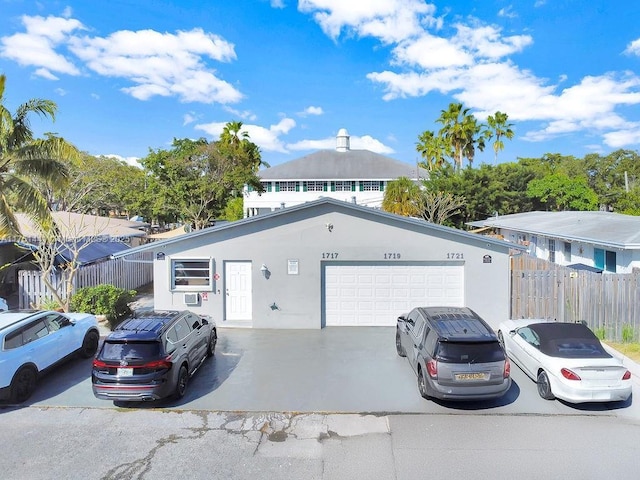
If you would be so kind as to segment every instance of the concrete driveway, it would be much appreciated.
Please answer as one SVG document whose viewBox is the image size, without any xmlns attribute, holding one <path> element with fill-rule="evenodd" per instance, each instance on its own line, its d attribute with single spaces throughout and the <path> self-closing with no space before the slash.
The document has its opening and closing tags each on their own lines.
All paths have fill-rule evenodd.
<svg viewBox="0 0 640 480">
<path fill-rule="evenodd" d="M 295 330 L 219 329 L 219 340 L 214 358 L 207 360 L 192 379 L 185 397 L 179 402 L 168 400 L 159 402 L 117 404 L 124 407 L 263 412 L 390 413 L 427 413 L 460 414 L 471 413 L 528 415 L 610 415 L 640 419 L 640 402 L 572 405 L 557 401 L 545 401 L 538 396 L 535 383 L 516 367 L 512 367 L 512 387 L 503 398 L 484 402 L 445 402 L 424 400 L 418 393 L 415 375 L 406 360 L 395 353 L 395 329 L 391 327 L 335 327 L 318 330 Z M 27 404 L 42 406 L 94 407 L 113 408 L 113 402 L 96 399 L 92 393 L 90 380 L 91 360 L 73 360 L 42 379 L 38 389 Z M 634 373 L 634 391 L 637 398 L 640 394 L 640 378 Z"/>
</svg>

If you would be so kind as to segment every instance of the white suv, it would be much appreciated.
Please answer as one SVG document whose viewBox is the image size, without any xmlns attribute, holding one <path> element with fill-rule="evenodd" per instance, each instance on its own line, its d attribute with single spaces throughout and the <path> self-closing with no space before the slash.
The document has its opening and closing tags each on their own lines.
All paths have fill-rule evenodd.
<svg viewBox="0 0 640 480">
<path fill-rule="evenodd" d="M 99 331 L 95 315 L 84 313 L 61 313 L 50 311 L 23 311 L 0 312 L 0 400 L 8 400 L 15 403 L 25 402 L 34 391 L 39 374 L 65 360 L 73 354 L 78 353 L 86 359 L 96 354 L 99 341 Z"/>
</svg>

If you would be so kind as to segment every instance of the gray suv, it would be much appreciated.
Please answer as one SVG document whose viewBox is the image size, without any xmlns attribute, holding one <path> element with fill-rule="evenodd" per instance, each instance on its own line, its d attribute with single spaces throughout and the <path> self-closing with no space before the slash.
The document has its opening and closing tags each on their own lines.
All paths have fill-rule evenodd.
<svg viewBox="0 0 640 480">
<path fill-rule="evenodd" d="M 217 332 L 215 323 L 190 311 L 153 311 L 141 313 L 124 321 L 106 338 L 93 363 L 92 378 L 93 393 L 97 398 L 109 400 L 130 401 L 145 401 L 156 400 L 171 396 L 176 399 L 183 397 L 186 391 L 189 380 L 207 358 L 213 356 L 217 340 Z"/>
<path fill-rule="evenodd" d="M 479 400 L 495 398 L 504 395 L 511 386 L 510 363 L 496 335 L 489 325 L 471 309 L 462 307 L 418 307 L 398 318 L 396 333 L 396 351 L 402 357 L 407 357 L 410 364 L 417 375 L 419 392 L 425 398 L 435 398 L 447 400 Z"/>
</svg>

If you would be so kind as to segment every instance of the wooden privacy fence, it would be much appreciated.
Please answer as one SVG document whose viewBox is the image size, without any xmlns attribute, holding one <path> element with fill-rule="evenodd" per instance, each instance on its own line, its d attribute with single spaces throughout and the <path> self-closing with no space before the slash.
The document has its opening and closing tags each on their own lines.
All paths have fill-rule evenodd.
<svg viewBox="0 0 640 480">
<path fill-rule="evenodd" d="M 78 271 L 74 280 L 74 286 L 76 290 L 83 287 L 105 284 L 111 284 L 117 287 L 131 290 L 152 282 L 153 278 L 152 252 L 141 252 L 124 258 L 114 259 L 81 267 Z M 19 308 L 30 308 L 34 305 L 39 305 L 53 297 L 47 290 L 42 279 L 42 272 L 38 270 L 20 270 L 18 274 L 19 289 L 18 293 L 19 301 Z M 62 282 L 59 273 L 54 280 L 54 285 Z M 67 295 L 64 284 L 61 286 L 63 298 Z"/>
<path fill-rule="evenodd" d="M 597 273 L 564 267 L 525 255 L 520 255 L 512 258 L 511 279 L 511 318 L 538 318 L 555 319 L 559 321 L 585 321 L 592 330 L 603 332 L 607 340 L 622 341 L 624 329 L 626 337 L 630 336 L 637 341 L 640 337 L 640 273 L 622 274 Z"/>
</svg>

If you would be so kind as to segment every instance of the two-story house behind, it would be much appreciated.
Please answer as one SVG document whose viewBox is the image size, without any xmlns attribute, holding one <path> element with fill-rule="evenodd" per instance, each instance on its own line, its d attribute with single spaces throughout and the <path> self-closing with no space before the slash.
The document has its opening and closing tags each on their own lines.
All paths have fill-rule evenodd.
<svg viewBox="0 0 640 480">
<path fill-rule="evenodd" d="M 630 273 L 635 269 L 640 268 L 640 217 L 601 211 L 575 211 L 549 212 L 535 211 L 524 213 L 491 217 L 485 220 L 467 223 L 469 225 L 494 234 L 507 241 L 527 246 L 529 253 L 534 256 L 560 265 L 592 268 L 599 271 L 614 273 Z"/>
<path fill-rule="evenodd" d="M 251 217 L 325 197 L 351 202 L 380 209 L 387 183 L 400 177 L 407 177 L 416 181 L 429 175 L 425 169 L 366 150 L 351 150 L 350 145 L 350 137 L 345 129 L 340 129 L 337 136 L 337 146 L 335 150 L 321 150 L 298 159 L 259 171 L 264 192 L 260 193 L 246 186 L 244 192 L 244 217 Z"/>
</svg>

